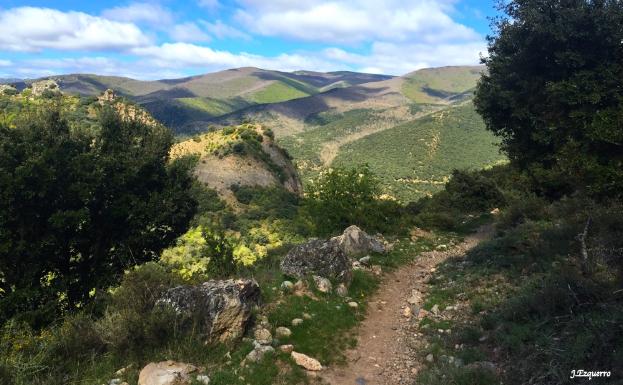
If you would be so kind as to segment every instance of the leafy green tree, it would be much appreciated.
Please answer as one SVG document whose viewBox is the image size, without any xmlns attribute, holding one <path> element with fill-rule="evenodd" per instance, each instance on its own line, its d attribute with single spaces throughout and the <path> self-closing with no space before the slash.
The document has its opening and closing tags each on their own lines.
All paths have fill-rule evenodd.
<svg viewBox="0 0 623 385">
<path fill-rule="evenodd" d="M 623 2 L 618 0 L 515 0 L 500 3 L 500 8 L 507 15 L 494 22 L 495 34 L 489 38 L 489 56 L 483 60 L 488 70 L 477 87 L 475 104 L 490 130 L 503 139 L 503 147 L 514 164 L 529 172 L 543 192 L 554 197 L 577 190 L 597 196 L 621 196 L 623 191 L 623 43 Z"/>
<path fill-rule="evenodd" d="M 122 119 L 110 109 L 103 111 L 98 132 L 94 134 L 70 128 L 56 108 L 46 112 L 19 119 L 14 128 L 0 126 L 0 313 L 2 318 L 21 312 L 28 314 L 32 310 L 30 322 L 44 322 L 59 311 L 86 304 L 94 289 L 104 288 L 117 280 L 120 273 L 129 266 L 157 258 L 160 252 L 185 231 L 196 210 L 196 203 L 190 191 L 193 179 L 189 171 L 192 163 L 184 159 L 170 163 L 168 153 L 173 141 L 172 134 L 165 127 L 148 125 L 139 121 Z"/>
<path fill-rule="evenodd" d="M 383 219 L 377 204 L 377 199 L 380 194 L 380 182 L 366 164 L 366 166 L 351 169 L 335 168 L 322 172 L 308 187 L 304 204 L 304 210 L 316 233 L 320 235 L 326 235 L 341 231 L 351 225 L 358 225 L 369 231 L 376 228 Z"/>
</svg>

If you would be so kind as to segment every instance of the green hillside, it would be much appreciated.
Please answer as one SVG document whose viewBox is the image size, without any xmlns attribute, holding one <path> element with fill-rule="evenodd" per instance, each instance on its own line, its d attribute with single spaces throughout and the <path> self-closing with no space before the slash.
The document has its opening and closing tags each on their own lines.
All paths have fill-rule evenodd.
<svg viewBox="0 0 623 385">
<path fill-rule="evenodd" d="M 445 98 L 450 98 L 454 95 L 466 92 L 474 88 L 484 68 L 480 67 L 465 66 L 463 67 L 447 67 L 424 69 L 413 72 L 404 76 L 405 80 L 401 90 L 404 95 L 416 103 L 433 103 Z"/>
<path fill-rule="evenodd" d="M 504 157 L 500 154 L 494 137 L 485 128 L 481 118 L 477 115 L 471 103 L 438 112 L 431 115 L 366 137 L 342 147 L 333 164 L 339 166 L 353 166 L 367 162 L 375 173 L 381 177 L 390 194 L 402 200 L 411 200 L 440 190 L 453 169 L 476 169 L 504 161 Z"/>
</svg>

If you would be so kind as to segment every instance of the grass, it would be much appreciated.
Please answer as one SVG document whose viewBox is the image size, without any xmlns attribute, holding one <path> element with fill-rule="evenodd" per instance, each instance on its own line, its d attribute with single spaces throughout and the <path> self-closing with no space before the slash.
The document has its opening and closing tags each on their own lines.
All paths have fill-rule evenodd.
<svg viewBox="0 0 623 385">
<path fill-rule="evenodd" d="M 277 81 L 272 83 L 258 91 L 255 92 L 248 96 L 248 99 L 253 102 L 258 104 L 275 103 L 299 98 L 309 96 L 310 94 L 281 81 Z"/>
<path fill-rule="evenodd" d="M 413 73 L 408 76 L 403 85 L 401 90 L 404 95 L 416 103 L 433 103 L 438 102 L 442 99 L 465 92 L 475 87 L 477 82 L 480 77 L 480 67 L 443 67 L 437 68 L 420 70 Z"/>
<path fill-rule="evenodd" d="M 208 113 L 211 116 L 220 116 L 231 112 L 244 106 L 244 104 L 236 101 L 218 100 L 220 99 L 209 98 L 190 97 L 186 98 L 181 98 L 175 99 L 183 105 L 193 109 Z"/>
<path fill-rule="evenodd" d="M 504 157 L 498 153 L 497 142 L 491 133 L 486 130 L 481 119 L 476 113 L 471 103 L 437 112 L 431 115 L 363 138 L 342 147 L 333 164 L 340 166 L 352 167 L 367 161 L 374 173 L 380 176 L 389 193 L 404 201 L 410 201 L 441 190 L 453 169 L 462 168 L 477 169 L 503 161 Z"/>
<path fill-rule="evenodd" d="M 569 227 L 568 215 L 552 214 L 547 220 L 527 221 L 517 226 L 504 225 L 492 240 L 483 243 L 468 253 L 466 259 L 452 259 L 439 266 L 431 279 L 425 309 L 437 303 L 443 309 L 445 305 L 462 304 L 464 310 L 443 320 L 451 322 L 452 333 L 439 335 L 435 330 L 449 325 L 441 325 L 439 320 L 423 320 L 420 325 L 431 324 L 430 328 L 419 328 L 430 347 L 425 353 L 432 352 L 436 357 L 435 362 L 427 365 L 418 375 L 418 383 L 433 385 L 449 384 L 471 384 L 475 385 L 536 383 L 543 384 L 564 384 L 577 382 L 569 379 L 571 369 L 611 370 L 614 379 L 600 379 L 604 383 L 618 383 L 617 370 L 623 363 L 623 336 L 620 324 L 623 319 L 623 304 L 617 293 L 620 283 L 610 275 L 597 274 L 583 277 L 575 260 L 574 237 L 580 230 L 576 227 Z M 469 364 L 484 361 L 495 362 L 499 375 Z M 459 368 L 437 359 L 442 355 L 456 357 L 464 362 Z"/>
</svg>

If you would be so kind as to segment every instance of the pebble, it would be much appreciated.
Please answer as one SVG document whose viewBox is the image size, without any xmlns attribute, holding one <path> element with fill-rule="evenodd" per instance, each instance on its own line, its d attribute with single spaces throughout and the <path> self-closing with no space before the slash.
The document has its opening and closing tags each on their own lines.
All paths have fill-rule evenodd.
<svg viewBox="0 0 623 385">
<path fill-rule="evenodd" d="M 357 302 L 351 301 L 352 302 L 348 302 L 348 306 L 353 309 L 357 309 L 359 305 L 358 304 Z"/>
<path fill-rule="evenodd" d="M 199 382 L 205 385 L 209 385 L 210 381 L 210 380 L 209 376 L 205 375 L 198 375 L 196 378 L 198 382 Z"/>
<path fill-rule="evenodd" d="M 258 328 L 257 330 L 256 328 L 254 335 L 255 339 L 259 344 L 264 345 L 270 345 L 272 342 L 272 336 L 271 332 L 267 329 L 263 328 Z"/>
<path fill-rule="evenodd" d="M 426 361 L 428 362 L 432 362 L 434 361 L 434 357 L 433 354 L 428 354 L 426 357 Z"/>
<path fill-rule="evenodd" d="M 434 315 L 438 315 L 440 312 L 439 307 L 436 303 L 431 309 L 431 311 Z"/>
<path fill-rule="evenodd" d="M 290 337 L 292 333 L 290 329 L 286 327 L 278 327 L 277 329 L 276 327 L 275 335 L 277 339 L 283 339 L 288 338 Z"/>
<path fill-rule="evenodd" d="M 280 287 L 282 291 L 286 292 L 290 292 L 294 290 L 294 284 L 290 281 L 283 281 Z"/>
<path fill-rule="evenodd" d="M 310 320 L 312 319 L 312 315 L 311 315 L 307 313 L 303 313 L 302 316 L 303 319 L 306 320 Z"/>
<path fill-rule="evenodd" d="M 336 291 L 337 295 L 341 297 L 346 297 L 348 294 L 348 290 L 345 285 L 345 284 L 342 283 L 337 286 Z"/>
<path fill-rule="evenodd" d="M 280 351 L 281 351 L 288 354 L 292 353 L 293 349 L 294 351 L 294 346 L 290 344 L 287 344 L 279 346 Z"/>
<path fill-rule="evenodd" d="M 299 318 L 294 318 L 296 319 L 293 319 L 291 323 L 293 327 L 294 326 L 298 326 L 302 324 L 304 322 L 303 319 Z"/>
</svg>

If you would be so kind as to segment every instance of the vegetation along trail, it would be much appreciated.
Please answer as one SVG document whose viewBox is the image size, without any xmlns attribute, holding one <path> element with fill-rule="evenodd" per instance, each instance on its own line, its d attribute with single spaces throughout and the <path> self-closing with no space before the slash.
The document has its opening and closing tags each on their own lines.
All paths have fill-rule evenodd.
<svg viewBox="0 0 623 385">
<path fill-rule="evenodd" d="M 348 361 L 345 367 L 331 367 L 323 376 L 324 380 L 332 385 L 393 385 L 412 384 L 423 363 L 418 360 L 425 341 L 417 336 L 418 321 L 428 313 L 422 308 L 428 288 L 427 282 L 437 265 L 450 258 L 464 256 L 466 252 L 492 236 L 492 226 L 483 226 L 476 233 L 465 238 L 463 242 L 449 249 L 425 252 L 412 262 L 385 276 L 378 292 L 371 299 L 368 313 L 358 332 L 358 342 L 355 349 L 347 352 Z"/>
</svg>

